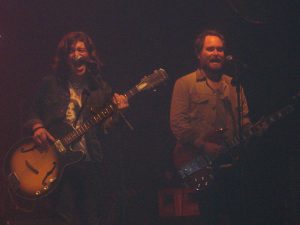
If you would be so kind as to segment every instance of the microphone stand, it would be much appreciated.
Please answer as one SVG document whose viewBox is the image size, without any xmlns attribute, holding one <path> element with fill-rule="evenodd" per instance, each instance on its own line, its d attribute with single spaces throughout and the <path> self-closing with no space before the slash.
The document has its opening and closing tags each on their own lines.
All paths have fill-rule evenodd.
<svg viewBox="0 0 300 225">
<path fill-rule="evenodd" d="M 245 145 L 242 134 L 243 127 L 242 123 L 243 115 L 242 116 L 243 111 L 241 101 L 242 94 L 241 91 L 241 77 L 243 65 L 237 62 L 235 62 L 233 67 L 234 71 L 233 85 L 237 86 L 236 87 L 237 106 L 238 114 L 238 121 L 237 119 L 238 125 L 238 134 L 237 134 L 240 141 L 239 152 L 240 152 L 239 156 L 240 160 L 239 166 L 237 170 L 238 174 L 238 188 L 240 189 L 239 198 L 241 210 L 241 217 L 242 221 L 239 221 L 245 224 L 247 224 L 245 220 L 246 220 L 246 213 L 245 204 L 246 200 L 245 191 L 245 186 L 243 178 L 244 176 L 244 165 L 246 160 L 245 155 Z"/>
</svg>

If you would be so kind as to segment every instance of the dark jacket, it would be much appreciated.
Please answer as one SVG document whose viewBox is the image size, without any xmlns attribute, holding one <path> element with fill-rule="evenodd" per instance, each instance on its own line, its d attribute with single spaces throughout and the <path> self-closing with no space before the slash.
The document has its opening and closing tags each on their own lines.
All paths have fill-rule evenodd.
<svg viewBox="0 0 300 225">
<path fill-rule="evenodd" d="M 25 125 L 26 128 L 31 129 L 33 124 L 37 122 L 42 122 L 46 128 L 50 127 L 58 122 L 63 122 L 65 118 L 66 112 L 70 99 L 70 95 L 68 85 L 54 76 L 46 76 L 43 80 L 40 88 L 30 107 L 26 116 Z M 102 109 L 112 98 L 112 92 L 110 87 L 101 79 L 95 77 L 90 74 L 87 74 L 88 78 L 87 86 L 87 90 L 84 91 L 85 95 L 82 99 L 87 99 L 82 112 L 83 120 L 84 121 L 91 116 L 93 111 Z M 85 135 L 87 146 L 87 150 L 92 160 L 102 161 L 103 157 L 103 154 L 99 138 L 104 128 L 100 125 L 96 125 L 89 130 Z"/>
</svg>

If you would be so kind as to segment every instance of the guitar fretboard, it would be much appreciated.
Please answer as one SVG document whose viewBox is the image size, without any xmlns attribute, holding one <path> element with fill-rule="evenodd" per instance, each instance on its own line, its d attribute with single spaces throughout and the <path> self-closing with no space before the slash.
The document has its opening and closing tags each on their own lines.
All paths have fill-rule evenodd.
<svg viewBox="0 0 300 225">
<path fill-rule="evenodd" d="M 96 113 L 78 127 L 63 137 L 62 136 L 61 141 L 64 146 L 68 146 L 69 145 L 82 136 L 92 127 L 108 118 L 113 114 L 116 109 L 116 107 L 113 103 L 109 103 L 104 109 L 97 113 Z M 135 87 L 128 91 L 124 94 L 128 99 L 130 98 L 139 92 L 137 88 Z"/>
<path fill-rule="evenodd" d="M 246 141 L 255 136 L 259 135 L 264 131 L 272 124 L 277 121 L 285 117 L 293 112 L 295 108 L 291 105 L 289 105 L 281 109 L 262 119 L 253 125 L 250 126 L 243 130 L 241 137 L 240 138 L 237 134 L 230 143 L 227 143 L 227 147 L 228 149 L 237 147 L 237 146 L 241 144 L 242 141 Z"/>
<path fill-rule="evenodd" d="M 76 140 L 82 136 L 92 127 L 97 124 L 102 122 L 106 119 L 110 117 L 116 110 L 116 105 L 112 102 L 111 102 L 102 110 L 99 112 L 94 113 L 89 119 L 84 122 L 77 128 L 76 128 L 72 131 L 60 139 L 60 141 L 63 146 L 67 146 L 71 144 Z M 154 72 L 148 76 L 144 76 L 144 77 L 140 83 L 135 86 L 131 89 L 127 91 L 124 95 L 128 99 L 129 99 L 139 92 L 143 91 L 144 90 L 148 90 L 153 88 L 164 81 L 167 80 L 168 76 L 165 70 L 163 69 L 157 69 L 159 70 L 154 70 Z"/>
</svg>

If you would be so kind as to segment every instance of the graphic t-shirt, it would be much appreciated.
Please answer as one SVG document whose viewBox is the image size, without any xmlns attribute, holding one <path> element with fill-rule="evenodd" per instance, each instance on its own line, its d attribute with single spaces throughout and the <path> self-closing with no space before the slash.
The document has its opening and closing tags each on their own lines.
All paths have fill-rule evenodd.
<svg viewBox="0 0 300 225">
<path fill-rule="evenodd" d="M 66 122 L 71 125 L 74 129 L 78 128 L 82 123 L 83 122 L 82 115 L 78 115 L 80 114 L 80 110 L 82 106 L 82 90 L 84 90 L 84 88 L 80 88 L 74 87 L 71 83 L 69 84 L 70 100 L 69 105 L 68 105 L 66 113 Z M 77 151 L 81 151 L 85 152 L 86 156 L 86 159 L 89 160 L 89 157 L 86 148 L 86 141 L 84 136 L 83 136 L 78 140 L 80 141 L 74 142 L 71 146 L 72 150 Z"/>
</svg>

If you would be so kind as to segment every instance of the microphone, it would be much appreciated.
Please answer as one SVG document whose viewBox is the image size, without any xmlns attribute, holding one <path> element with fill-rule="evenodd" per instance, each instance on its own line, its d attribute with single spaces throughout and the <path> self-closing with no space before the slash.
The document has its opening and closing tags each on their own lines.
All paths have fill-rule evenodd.
<svg viewBox="0 0 300 225">
<path fill-rule="evenodd" d="M 73 62 L 72 62 L 74 66 L 80 66 L 86 63 L 84 62 L 86 61 L 85 58 L 79 55 L 80 56 L 76 56 L 73 60 Z"/>
<path fill-rule="evenodd" d="M 94 66 L 98 64 L 93 60 L 89 59 L 91 58 L 80 56 L 78 56 L 74 58 L 73 61 L 73 65 L 76 66 L 80 66 L 86 64 L 84 65 L 90 66 Z"/>
<path fill-rule="evenodd" d="M 233 56 L 231 55 L 227 55 L 225 58 L 225 62 L 232 62 L 233 60 Z"/>
<path fill-rule="evenodd" d="M 234 64 L 235 65 L 243 68 L 247 68 L 248 67 L 247 64 L 246 64 L 233 56 L 234 55 L 227 55 L 224 60 L 225 62 L 226 64 L 226 62 L 230 64 Z"/>
<path fill-rule="evenodd" d="M 238 87 L 240 82 L 240 77 L 241 79 L 242 72 L 244 72 L 244 70 L 248 68 L 247 64 L 244 63 L 238 59 L 231 55 L 227 55 L 224 59 L 224 61 L 229 67 L 229 74 L 232 74 L 232 79 L 231 84 L 234 86 Z"/>
</svg>

